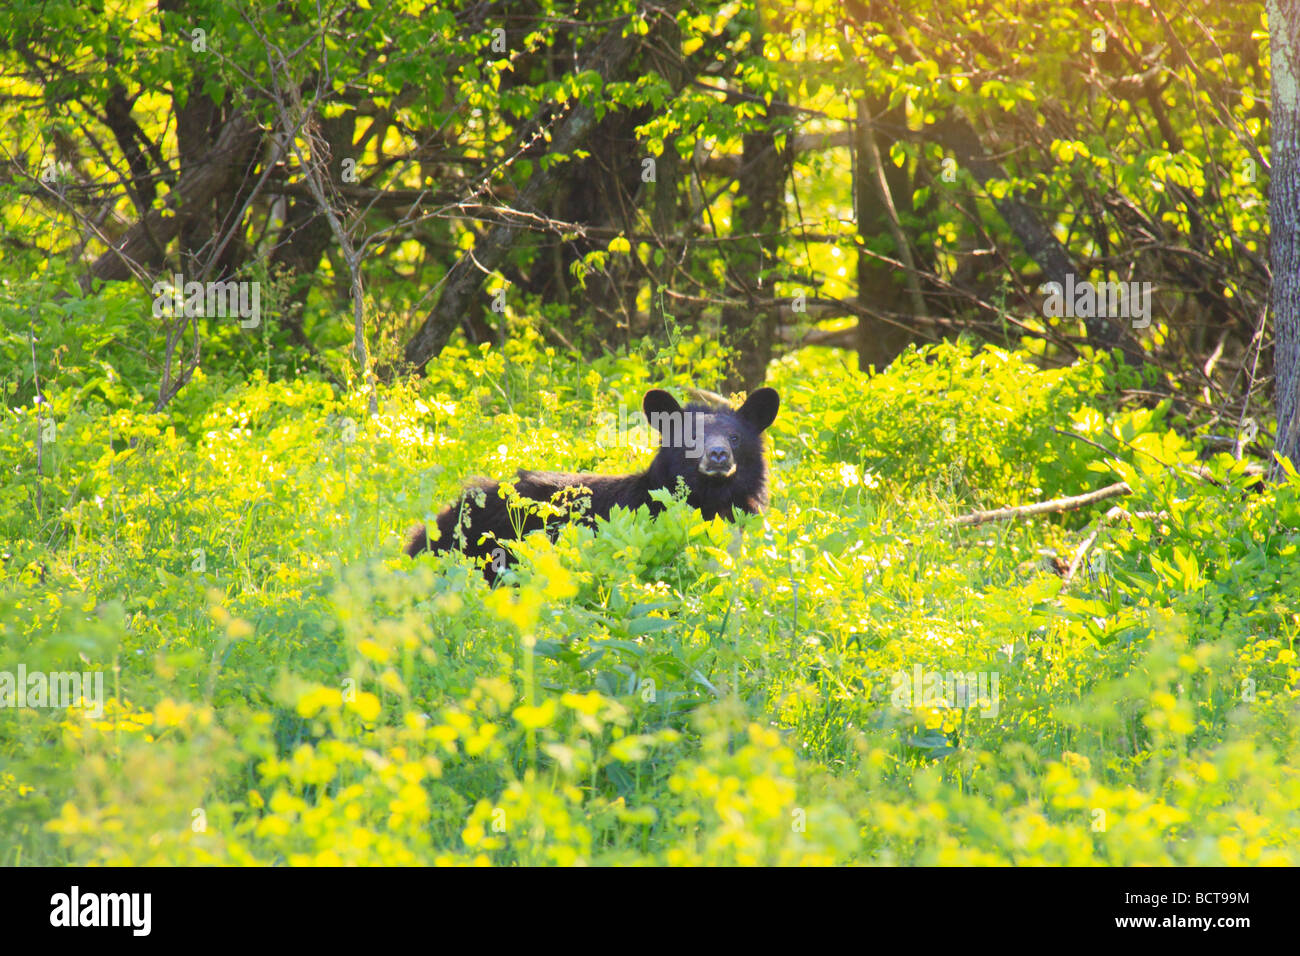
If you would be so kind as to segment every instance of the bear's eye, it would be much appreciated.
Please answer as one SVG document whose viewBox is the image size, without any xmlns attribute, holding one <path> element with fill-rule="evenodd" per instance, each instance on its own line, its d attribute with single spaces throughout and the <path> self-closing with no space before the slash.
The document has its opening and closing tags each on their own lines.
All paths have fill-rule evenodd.
<svg viewBox="0 0 1300 956">
<path fill-rule="evenodd" d="M 740 439 L 738 433 L 732 433 L 729 437 L 730 441 L 733 445 L 738 444 Z"/>
</svg>

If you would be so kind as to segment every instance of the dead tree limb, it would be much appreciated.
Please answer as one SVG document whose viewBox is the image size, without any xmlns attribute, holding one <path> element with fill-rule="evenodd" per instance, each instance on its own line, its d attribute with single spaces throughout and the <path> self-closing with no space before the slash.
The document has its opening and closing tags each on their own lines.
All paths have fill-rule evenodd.
<svg viewBox="0 0 1300 956">
<path fill-rule="evenodd" d="M 1082 495 L 1059 498 L 1024 506 L 1008 507 L 986 511 L 978 511 L 952 519 L 949 523 L 951 527 L 975 526 L 990 522 L 1054 513 L 1060 513 L 1076 510 L 1114 497 L 1131 494 L 1132 490 L 1126 482 L 1118 482 L 1098 490 Z"/>
<path fill-rule="evenodd" d="M 1074 553 L 1063 577 L 1063 584 L 1069 584 L 1083 563 L 1086 557 L 1098 538 L 1099 530 L 1094 528 L 1091 532 L 1080 544 Z"/>
</svg>

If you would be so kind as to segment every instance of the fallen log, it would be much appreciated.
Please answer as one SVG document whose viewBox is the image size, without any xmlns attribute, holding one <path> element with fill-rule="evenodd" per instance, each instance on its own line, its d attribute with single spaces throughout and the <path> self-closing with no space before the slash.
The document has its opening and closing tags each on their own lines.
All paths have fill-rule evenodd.
<svg viewBox="0 0 1300 956">
<path fill-rule="evenodd" d="M 1126 482 L 1118 482 L 1098 490 L 1081 495 L 1059 498 L 1027 505 L 974 512 L 954 518 L 948 524 L 953 527 L 975 526 L 990 522 L 1007 520 L 1044 514 L 1060 513 L 1079 509 L 1113 497 L 1131 494 L 1131 489 Z"/>
</svg>

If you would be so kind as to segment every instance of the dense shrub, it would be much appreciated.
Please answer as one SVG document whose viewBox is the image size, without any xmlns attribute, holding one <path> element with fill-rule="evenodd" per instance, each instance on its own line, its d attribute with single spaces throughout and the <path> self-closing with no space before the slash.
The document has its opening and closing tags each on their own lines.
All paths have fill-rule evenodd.
<svg viewBox="0 0 1300 956">
<path fill-rule="evenodd" d="M 1300 837 L 1295 636 L 1300 479 L 1260 492 L 1230 457 L 1203 460 L 1162 408 L 1121 410 L 1105 361 L 1041 372 L 1026 355 L 954 344 L 915 351 L 870 379 L 828 353 L 806 349 L 772 369 L 785 406 L 772 431 L 773 508 L 733 529 L 672 501 L 659 520 L 621 511 L 595 531 L 569 527 L 556 542 L 530 539 L 509 585 L 491 591 L 462 557 L 398 558 L 401 530 L 443 503 L 468 475 L 507 477 L 517 467 L 622 470 L 644 462 L 643 433 L 616 447 L 600 440 L 598 417 L 633 408 L 646 385 L 711 384 L 711 345 L 684 340 L 672 355 L 636 352 L 578 365 L 522 332 L 504 349 L 451 347 L 420 383 L 382 388 L 374 418 L 364 391 L 235 365 L 199 374 L 176 402 L 155 414 L 144 381 L 81 356 L 43 383 L 54 430 L 36 472 L 37 407 L 14 387 L 0 422 L 5 550 L 0 571 L 0 670 L 103 670 L 109 702 L 103 714 L 32 708 L 0 712 L 0 863 L 23 863 L 1296 863 Z M 1085 512 L 956 530 L 943 519 L 959 511 L 1083 491 L 1124 478 L 1135 493 Z M 997 677 L 996 698 L 903 700 L 893 675 L 916 669 Z M 1065 561 L 1093 530 L 1096 545 L 1068 585 L 1041 558 L 1049 550 Z"/>
</svg>

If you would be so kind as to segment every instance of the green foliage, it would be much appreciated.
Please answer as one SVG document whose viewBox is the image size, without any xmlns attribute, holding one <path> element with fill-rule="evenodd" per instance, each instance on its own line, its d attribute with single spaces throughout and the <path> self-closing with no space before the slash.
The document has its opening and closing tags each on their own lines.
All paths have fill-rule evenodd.
<svg viewBox="0 0 1300 956">
<path fill-rule="evenodd" d="M 1149 283 L 1155 291 L 1149 323 L 1126 330 L 1170 382 L 1201 389 L 1224 408 L 1244 398 L 1236 351 L 1253 352 L 1268 295 L 1269 41 L 1260 0 L 1208 5 L 1168 18 L 1144 4 L 966 0 L 856 4 L 819 0 L 783 5 L 702 0 L 665 6 L 613 0 L 575 5 L 535 0 L 505 10 L 452 0 L 374 0 L 324 11 L 317 3 L 190 0 L 177 10 L 138 0 L 11 0 L 0 12 L 0 70 L 8 85 L 0 109 L 0 147 L 13 168 L 0 187 L 0 230 L 21 274 L 104 256 L 131 224 L 176 202 L 180 174 L 235 116 L 247 113 L 265 133 L 246 177 L 211 199 L 241 218 L 187 222 L 185 247 L 144 263 L 138 273 L 204 272 L 218 246 L 239 278 L 260 277 L 272 260 L 291 273 L 296 339 L 326 352 L 350 339 L 345 269 L 338 251 L 302 243 L 308 160 L 329 154 L 339 217 L 361 248 L 364 285 L 376 308 L 377 356 L 395 368 L 439 281 L 487 239 L 486 224 L 540 215 L 514 205 L 548 171 L 548 225 L 517 236 L 487 283 L 516 309 L 547 315 L 554 340 L 594 354 L 677 322 L 689 330 L 715 330 L 741 307 L 773 319 L 796 298 L 896 312 L 903 271 L 862 279 L 903 253 L 855 176 L 868 160 L 856 154 L 859 105 L 871 116 L 899 221 L 932 318 L 1017 348 L 1022 335 L 1040 355 L 1072 357 L 1084 331 L 1077 317 L 1042 315 L 1043 260 L 1009 224 L 1006 202 L 1020 203 L 1063 246 L 1081 281 Z M 742 214 L 758 197 L 745 171 L 765 138 L 789 160 L 789 179 L 759 238 Z M 602 43 L 627 39 L 638 47 L 626 72 L 599 73 Z M 558 135 L 576 103 L 590 108 L 597 122 L 581 142 Z M 249 347 L 228 331 L 208 342 L 210 358 Z M 497 317 L 477 298 L 479 337 Z M 969 158 L 979 153 L 997 161 L 995 174 Z M 295 133 L 286 154 L 279 149 L 286 122 Z M 737 275 L 753 275 L 754 289 L 739 289 Z"/>
<path fill-rule="evenodd" d="M 637 407 L 645 385 L 715 381 L 719 358 L 698 339 L 661 354 L 622 353 L 584 364 L 558 356 L 524 326 L 501 349 L 450 347 L 420 384 L 384 387 L 372 418 L 366 393 L 305 378 L 200 373 L 164 413 L 148 412 L 150 389 L 129 363 L 108 372 L 77 339 L 75 314 L 44 329 L 37 344 L 47 410 L 13 388 L 0 422 L 0 448 L 7 464 L 0 573 L 0 670 L 101 670 L 108 700 L 101 716 L 76 707 L 0 710 L 0 863 L 776 864 L 841 863 L 1296 864 L 1300 838 L 1295 637 L 1300 479 L 1261 491 L 1228 455 L 1196 473 L 1197 449 L 1171 429 L 1164 409 L 1120 411 L 1104 359 L 1040 372 L 1024 354 L 953 344 L 911 352 L 886 372 L 867 378 L 819 350 L 800 351 L 772 369 L 784 406 L 771 432 L 772 509 L 737 526 L 707 521 L 670 495 L 659 518 L 620 510 L 598 527 L 527 540 L 506 584 L 492 591 L 462 556 L 397 557 L 404 524 L 433 514 L 471 474 L 507 478 L 517 466 L 625 470 L 648 459 L 639 432 L 617 447 L 599 441 L 597 416 Z M 957 530 L 943 520 L 954 512 L 1081 491 L 1123 478 L 1128 518 L 1103 519 L 1105 509 Z M 910 694 L 915 671 L 982 674 L 981 696 Z M 1043 567 L 1041 548 L 1067 557 L 1094 530 L 1096 544 L 1071 583 Z M 36 471 L 38 416 L 55 422 Z M 26 338 L 16 328 L 3 345 L 16 358 Z"/>
</svg>

